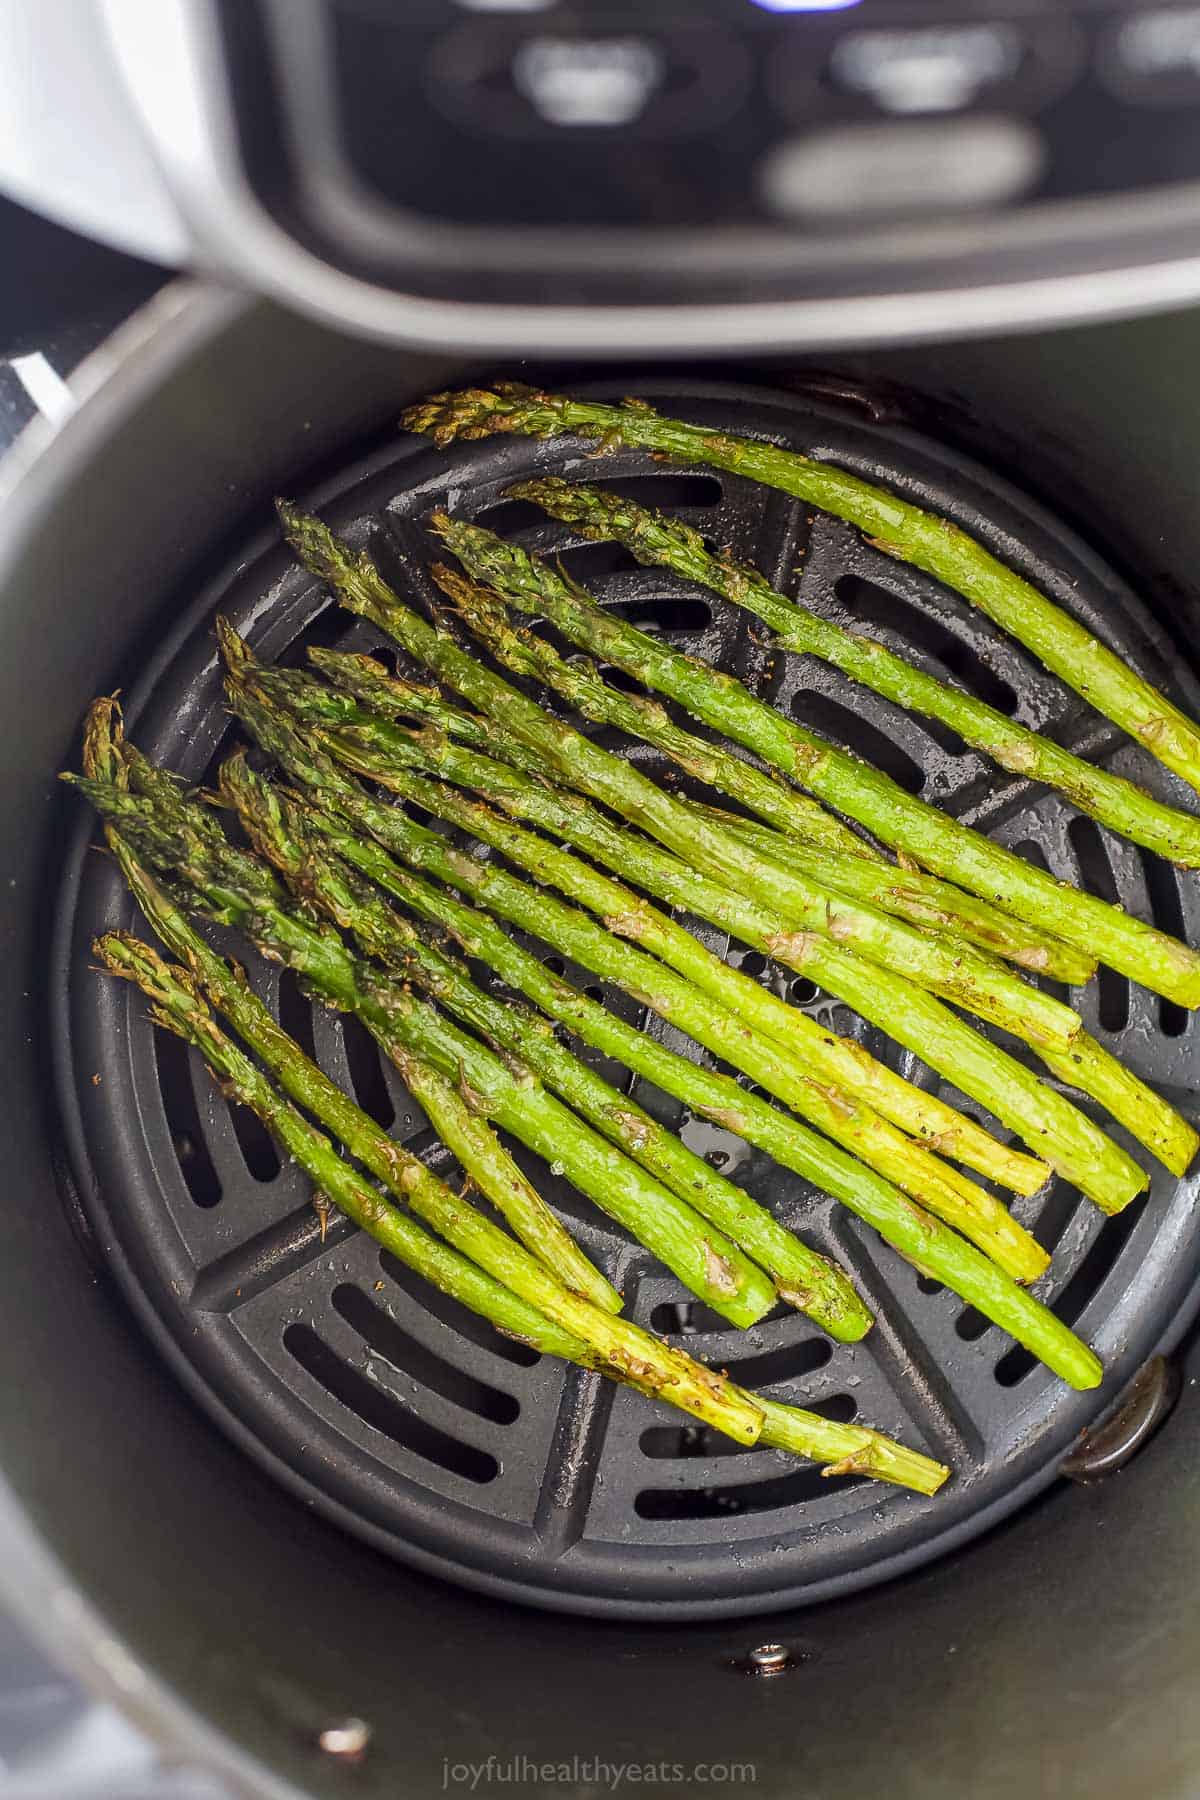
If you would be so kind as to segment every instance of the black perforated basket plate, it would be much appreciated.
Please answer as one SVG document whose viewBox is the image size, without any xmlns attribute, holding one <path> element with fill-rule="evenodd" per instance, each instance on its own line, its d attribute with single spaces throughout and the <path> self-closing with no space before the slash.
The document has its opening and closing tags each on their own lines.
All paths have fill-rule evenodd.
<svg viewBox="0 0 1200 1800">
<path fill-rule="evenodd" d="M 1110 1222 L 1058 1180 L 1013 1208 L 1054 1255 L 1039 1292 L 1103 1354 L 1109 1372 L 1100 1394 L 1076 1396 L 954 1296 L 921 1278 L 846 1212 L 759 1154 L 635 1084 L 636 1094 L 810 1241 L 844 1263 L 879 1314 L 864 1344 L 831 1346 L 804 1317 L 783 1311 L 741 1335 L 706 1313 L 648 1256 L 532 1158 L 526 1166 L 627 1297 L 630 1314 L 763 1391 L 896 1434 L 954 1464 L 955 1478 L 934 1501 L 850 1479 L 828 1480 L 774 1450 L 739 1450 L 633 1393 L 510 1345 L 337 1222 L 322 1244 L 305 1181 L 177 1043 L 153 1032 L 132 992 L 89 971 L 89 942 L 98 930 L 134 920 L 108 860 L 85 854 L 93 826 L 82 819 L 63 880 L 56 1028 L 68 1137 L 80 1190 L 100 1243 L 162 1350 L 230 1432 L 306 1500 L 394 1555 L 481 1589 L 575 1612 L 677 1619 L 773 1609 L 843 1593 L 912 1567 L 985 1528 L 1051 1480 L 1065 1448 L 1147 1357 L 1181 1330 L 1196 1303 L 1196 1185 L 1155 1170 L 1149 1195 Z M 608 546 L 581 545 L 528 508 L 501 501 L 505 484 L 536 469 L 600 479 L 672 508 L 828 614 L 855 624 L 1074 748 L 1181 800 L 1178 785 L 952 593 L 867 546 L 851 529 L 730 476 L 668 470 L 632 454 L 595 459 L 585 446 L 500 439 L 441 452 L 400 437 L 303 498 L 358 544 L 369 541 L 400 591 L 424 591 L 422 517 L 438 503 L 554 552 L 605 601 L 727 669 L 816 729 L 876 760 L 908 787 L 1074 881 L 1198 942 L 1198 884 L 1076 816 L 1057 797 L 986 767 L 949 734 L 908 717 L 811 659 L 772 656 L 741 614 Z M 784 395 L 644 382 L 646 398 L 723 431 L 769 435 L 882 481 L 957 521 L 1044 588 L 1194 713 L 1200 692 L 1166 637 L 1120 580 L 1044 512 L 973 466 L 907 434 L 858 424 Z M 257 520 L 242 555 L 170 630 L 128 694 L 130 728 L 144 750 L 198 780 L 233 740 L 221 697 L 210 623 L 220 607 L 266 657 L 300 661 L 309 642 L 375 648 L 379 635 L 333 606 Z M 1109 974 L 1076 998 L 1090 1029 L 1193 1117 L 1200 1067 L 1197 1025 L 1177 1009 Z M 452 1174 L 414 1102 L 358 1029 L 306 1004 L 289 978 L 252 960 L 252 974 L 284 1021 L 394 1134 Z M 925 1083 L 934 1078 L 839 1006 L 704 929 L 706 941 Z"/>
</svg>

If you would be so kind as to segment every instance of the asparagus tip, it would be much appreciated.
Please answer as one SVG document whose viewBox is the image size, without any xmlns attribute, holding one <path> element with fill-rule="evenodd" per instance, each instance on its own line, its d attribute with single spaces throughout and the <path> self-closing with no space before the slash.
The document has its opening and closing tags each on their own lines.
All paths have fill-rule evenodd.
<svg viewBox="0 0 1200 1800">
<path fill-rule="evenodd" d="M 232 680 L 239 680 L 246 670 L 256 665 L 256 660 L 247 641 L 224 615 L 218 614 L 214 623 L 214 631 L 217 639 L 222 661 L 227 677 Z"/>
<path fill-rule="evenodd" d="M 84 774 L 116 783 L 121 779 L 124 745 L 123 720 L 118 691 L 109 696 L 97 696 L 88 708 L 83 734 L 82 761 Z"/>
</svg>

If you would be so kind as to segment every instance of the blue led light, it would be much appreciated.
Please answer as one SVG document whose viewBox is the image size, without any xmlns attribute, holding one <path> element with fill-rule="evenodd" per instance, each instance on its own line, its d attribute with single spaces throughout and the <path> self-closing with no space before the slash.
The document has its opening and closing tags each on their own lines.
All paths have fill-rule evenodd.
<svg viewBox="0 0 1200 1800">
<path fill-rule="evenodd" d="M 752 0 L 753 4 L 764 10 L 781 13 L 801 13 L 828 12 L 847 9 L 860 4 L 860 0 Z"/>
</svg>

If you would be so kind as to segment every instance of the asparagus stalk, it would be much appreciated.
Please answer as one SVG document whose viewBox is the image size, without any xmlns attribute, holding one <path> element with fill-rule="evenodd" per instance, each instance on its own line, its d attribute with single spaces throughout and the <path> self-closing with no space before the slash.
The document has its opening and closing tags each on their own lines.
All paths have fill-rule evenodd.
<svg viewBox="0 0 1200 1800">
<path fill-rule="evenodd" d="M 296 806 L 279 795 L 238 756 L 222 769 L 221 792 L 237 811 L 252 840 L 303 897 L 319 905 L 335 923 L 354 936 L 365 953 L 405 976 L 412 976 L 448 1009 L 503 1051 L 518 1057 L 578 1112 L 714 1224 L 772 1276 L 783 1299 L 812 1316 L 841 1341 L 857 1341 L 873 1321 L 846 1277 L 787 1231 L 749 1197 L 693 1153 L 657 1121 L 539 1029 L 522 1029 L 530 1020 L 522 1010 L 483 994 L 464 971 L 430 945 L 365 882 L 332 861 Z"/>
<path fill-rule="evenodd" d="M 304 757 L 283 749 L 290 770 L 314 787 L 322 806 L 333 806 L 414 864 L 467 891 L 519 926 L 531 930 L 623 987 L 748 1073 L 984 1248 L 998 1265 L 1019 1279 L 1032 1280 L 1046 1267 L 1047 1255 L 994 1199 L 833 1091 L 813 1084 L 770 1052 L 764 1054 L 744 1025 L 731 1032 L 729 1015 L 632 946 L 619 943 L 588 920 L 504 873 L 453 852 L 438 834 L 425 830 Z M 877 1223 L 878 1215 L 861 1204 L 862 1168 L 729 1079 L 694 1067 L 550 976 L 536 959 L 515 946 L 483 915 L 398 869 L 391 859 L 330 814 L 318 812 L 312 820 L 345 859 L 420 915 L 448 928 L 476 955 L 573 1029 L 703 1115 L 724 1123 Z M 415 789 L 434 812 L 458 797 L 423 785 Z M 259 737 L 279 755 L 280 739 L 258 722 Z"/>
<path fill-rule="evenodd" d="M 314 1113 L 372 1175 L 435 1228 L 453 1249 L 446 1250 L 394 1207 L 381 1211 L 368 1190 L 356 1222 L 412 1268 L 505 1332 L 538 1350 L 603 1372 L 653 1397 L 668 1399 L 721 1430 L 725 1416 L 714 1411 L 730 1384 L 625 1320 L 616 1319 L 566 1289 L 531 1255 L 438 1180 L 420 1161 L 396 1144 L 294 1044 L 241 976 L 211 950 L 162 887 L 153 882 L 120 835 L 108 827 L 107 840 L 147 920 L 296 1103 Z M 763 1413 L 760 1442 L 828 1465 L 828 1473 L 860 1473 L 931 1495 L 949 1474 L 943 1466 L 864 1426 L 835 1424 L 803 1409 L 743 1392 Z M 119 778 L 120 719 L 115 701 L 97 701 L 89 718 L 84 772 L 113 782 Z M 492 1185 L 487 1163 L 474 1156 L 464 1167 L 481 1191 Z M 116 960 L 136 966 L 126 951 Z M 477 1147 L 490 1158 L 491 1145 Z M 431 1083 L 442 1079 L 427 1069 Z"/>
<path fill-rule="evenodd" d="M 983 950 L 1059 980 L 1085 984 L 1095 971 L 1095 962 L 1072 947 L 1055 942 L 1014 916 L 940 879 L 915 871 L 901 871 L 885 862 L 841 849 L 811 849 L 793 823 L 791 803 L 800 793 L 726 750 L 680 730 L 657 703 L 621 693 L 604 682 L 594 664 L 566 660 L 535 634 L 512 629 L 502 608 L 486 590 L 442 568 L 433 574 L 470 627 L 491 646 L 503 646 L 506 667 L 535 676 L 571 702 L 590 721 L 611 725 L 662 749 L 689 774 L 726 793 L 770 821 L 777 830 L 766 840 L 769 856 L 792 869 L 846 897 L 902 919 L 917 929 L 964 939 Z M 741 824 L 733 828 L 757 854 L 763 850 L 764 835 Z M 726 829 L 725 816 L 702 807 L 700 811 Z M 789 834 L 781 846 L 777 832 Z"/>
<path fill-rule="evenodd" d="M 549 438 L 566 433 L 601 439 L 603 444 L 646 448 L 672 459 L 722 468 L 769 485 L 854 524 L 881 549 L 938 577 L 1010 633 L 1073 689 L 1191 785 L 1200 791 L 1200 731 L 1190 719 L 1079 623 L 956 526 L 841 469 L 772 444 L 712 433 L 701 427 L 662 417 L 640 401 L 614 406 L 574 401 L 509 385 L 494 392 L 475 390 L 438 396 L 405 412 L 403 423 L 410 430 L 432 433 L 439 444 L 504 431 Z"/>
<path fill-rule="evenodd" d="M 850 1163 L 853 1186 L 844 1194 L 839 1188 L 848 1159 L 832 1145 L 804 1131 L 797 1123 L 733 1084 L 728 1104 L 710 1115 L 748 1139 L 759 1142 L 782 1163 L 810 1174 L 812 1151 L 825 1153 L 825 1173 L 814 1176 L 923 1271 L 930 1271 L 1010 1333 L 1073 1386 L 1095 1386 L 1103 1374 L 1097 1357 L 1043 1307 L 1022 1291 L 970 1244 L 908 1201 L 874 1173 Z M 397 809 L 381 806 L 362 797 L 374 810 L 373 824 L 390 817 L 398 827 L 405 822 Z M 746 1116 L 762 1116 L 773 1125 L 773 1135 L 746 1126 Z M 638 1067 L 636 1046 L 653 1049 L 652 1040 L 632 1034 L 636 1042 L 629 1066 Z M 797 1161 L 797 1131 L 803 1133 L 809 1165 Z M 348 785 L 326 764 L 337 786 L 339 805 Z M 463 872 L 480 867 L 473 858 L 459 856 L 457 862 Z M 430 845 L 438 842 L 437 834 L 413 828 Z M 704 1101 L 683 1095 L 700 1113 L 705 1111 Z M 350 854 L 361 839 L 345 839 Z M 318 815 L 316 823 L 327 831 L 327 818 Z M 314 770 L 320 788 L 325 784 L 319 767 Z M 650 1079 L 660 1079 L 660 1074 L 646 1067 Z M 571 942 L 563 941 L 567 955 L 573 954 Z M 303 764 L 293 771 L 304 778 Z"/>
<path fill-rule="evenodd" d="M 286 906 L 277 883 L 258 859 L 202 840 L 179 816 L 169 816 L 105 784 L 75 778 L 99 812 L 117 824 L 150 863 L 190 883 L 200 907 L 220 922 L 243 928 L 264 951 L 296 969 L 330 1006 L 356 1013 L 402 1070 L 415 1057 L 458 1085 L 467 1103 L 519 1138 L 640 1239 L 699 1296 L 738 1326 L 755 1322 L 774 1304 L 774 1289 L 762 1271 L 676 1197 L 564 1107 L 524 1067 L 511 1067 L 429 1007 L 352 956 L 336 933 L 316 927 Z M 543 1259 L 561 1275 L 581 1264 L 583 1273 L 571 1275 L 572 1286 L 599 1289 L 601 1305 L 620 1301 L 550 1214 L 572 1255 L 564 1257 L 548 1228 L 540 1227 L 536 1243 L 552 1246 Z"/>
<path fill-rule="evenodd" d="M 1129 838 L 1184 866 L 1200 867 L 1200 818 L 1158 801 L 1142 787 L 1083 760 L 969 694 L 918 669 L 876 641 L 849 632 L 777 593 L 757 570 L 707 550 L 700 535 L 689 526 L 600 489 L 572 486 L 555 478 L 519 483 L 512 492 L 538 504 L 591 539 L 617 539 L 649 566 L 666 567 L 713 590 L 762 619 L 775 633 L 779 646 L 798 654 L 814 654 L 901 707 L 941 721 L 1005 769 L 1058 789 L 1082 811 Z"/>
<path fill-rule="evenodd" d="M 755 1029 L 804 1057 L 814 1076 L 858 1098 L 909 1135 L 924 1140 L 931 1148 L 1022 1194 L 1034 1193 L 1050 1174 L 1045 1164 L 1001 1143 L 966 1116 L 882 1064 L 854 1040 L 833 1034 L 712 954 L 672 920 L 647 909 L 642 943 Z M 518 784 L 518 794 L 495 791 L 508 777 L 503 766 L 474 757 L 464 760 L 438 747 L 436 739 L 417 740 L 388 733 L 376 750 L 377 721 L 355 712 L 363 730 L 326 740 L 326 748 L 356 770 L 386 785 L 397 765 L 414 770 L 438 770 L 466 787 L 479 786 L 516 816 L 528 818 L 553 835 L 577 842 L 583 818 L 602 819 L 578 795 L 554 793 L 543 782 Z M 253 683 L 270 710 L 264 712 L 249 696 L 243 680 L 251 665 L 246 647 L 229 627 L 217 621 L 231 675 L 231 701 L 253 730 L 281 760 L 327 797 L 343 780 L 326 755 L 296 736 L 273 702 L 281 703 L 293 721 L 350 720 L 341 703 L 328 710 L 324 689 L 292 671 L 253 664 Z M 616 869 L 628 834 L 620 834 L 610 864 Z M 507 756 L 509 742 L 496 727 L 491 736 Z"/>
<path fill-rule="evenodd" d="M 776 932 L 773 921 L 734 893 L 704 879 L 649 841 L 612 827 L 599 812 L 575 796 L 556 794 L 539 782 L 519 789 L 519 774 L 444 744 L 419 744 L 401 734 L 382 756 L 376 747 L 382 722 L 355 731 L 325 734 L 326 745 L 342 762 L 480 837 L 542 881 L 547 878 L 626 937 L 633 936 L 740 1018 L 753 1019 L 760 1011 L 774 1018 L 781 1002 L 724 964 L 621 884 L 455 792 L 435 787 L 411 772 L 423 766 L 453 773 L 456 782 L 488 792 L 504 807 L 566 837 L 670 904 L 709 918 L 793 968 L 819 974 L 827 988 L 904 1040 L 904 1025 L 888 1017 L 897 1000 L 888 987 L 891 978 L 822 941 Z M 912 989 L 905 998 L 914 1021 L 912 1047 L 936 1065 L 940 1049 L 958 1070 L 964 1092 L 976 1084 L 994 1110 L 1106 1208 L 1121 1208 L 1145 1182 L 1144 1174 L 1086 1118 L 1002 1051 L 977 1035 L 931 997 Z M 828 1069 L 827 1057 L 839 1057 L 840 1042 L 794 1009 L 783 1009 L 811 1064 Z M 392 849 L 406 825 L 381 808 L 367 823 Z M 232 703 L 266 746 L 278 733 L 234 694 Z M 664 1000 L 663 979 L 631 976 L 636 992 Z M 271 744 L 290 768 L 304 768 L 304 757 Z M 362 823 L 363 796 L 339 801 Z M 766 1034 L 786 1045 L 788 1036 L 777 1026 Z M 500 886 L 504 875 L 488 870 L 484 878 Z M 612 946 L 605 935 L 597 941 L 611 960 Z M 364 754 L 360 740 L 368 736 L 373 747 Z M 726 1042 L 716 1053 L 732 1057 Z M 836 1122 L 821 1127 L 838 1134 Z"/>
<path fill-rule="evenodd" d="M 133 981 L 151 998 L 153 1021 L 195 1047 L 232 1095 L 256 1113 L 313 1180 L 319 1192 L 435 1284 L 493 1320 L 511 1334 L 537 1342 L 548 1326 L 526 1303 L 413 1225 L 339 1157 L 331 1142 L 279 1095 L 255 1064 L 220 1030 L 204 1003 L 195 980 L 184 968 L 168 966 L 150 947 L 127 935 L 114 933 L 96 940 L 95 950 L 109 971 Z M 662 1395 L 739 1441 L 750 1445 L 760 1438 L 762 1410 L 731 1383 L 623 1321 L 577 1300 L 599 1345 L 604 1344 L 603 1363 L 628 1368 L 644 1391 Z M 571 1335 L 554 1327 L 548 1341 L 573 1350 Z"/>
<path fill-rule="evenodd" d="M 781 960 L 808 973 L 914 1051 L 1036 1147 L 1063 1174 L 1107 1210 L 1118 1210 L 1147 1184 L 1141 1168 L 1060 1095 L 1041 1085 L 1027 1069 L 979 1036 L 930 995 L 879 965 L 872 966 L 816 930 L 779 930 L 776 923 L 768 950 Z M 531 746 L 542 749 L 551 765 L 642 824 L 651 813 L 675 840 L 690 863 L 700 828 L 693 814 L 681 806 L 678 826 L 669 808 L 679 805 L 636 771 L 547 714 L 400 603 L 365 556 L 353 556 L 317 521 L 285 511 L 313 568 L 334 581 L 347 605 L 372 617 L 451 685 L 487 710 Z M 738 848 L 735 834 L 726 833 L 711 847 L 721 878 L 729 878 L 721 843 Z M 838 904 L 828 894 L 819 920 L 827 929 Z M 1013 1020 L 1020 1036 L 1030 1036 L 1028 1019 Z M 1019 993 L 1032 1001 L 1032 992 L 1011 976 Z M 760 859 L 755 866 L 765 872 L 771 866 Z"/>
<path fill-rule="evenodd" d="M 1177 1173 L 1185 1172 L 1200 1142 L 1192 1128 L 1164 1100 L 1122 1068 L 1113 1056 L 1081 1031 L 1067 1054 L 1032 1037 L 1028 1040 L 1058 1076 L 1069 1066 L 1072 1082 L 1098 1100 Z M 526 634 L 522 638 L 510 631 L 502 614 L 498 617 L 490 600 L 483 596 L 489 622 L 482 634 L 499 660 L 520 673 L 536 673 L 557 688 L 566 665 L 553 647 Z M 764 861 L 784 873 L 798 867 L 798 856 L 779 858 L 774 846 Z M 481 591 L 452 577 L 449 584 L 465 609 L 474 602 L 461 596 L 466 588 L 473 597 Z M 939 991 L 950 1000 L 958 996 L 944 986 Z M 571 686 L 568 672 L 564 692 Z"/>
<path fill-rule="evenodd" d="M 495 753 L 495 724 L 453 706 L 435 690 L 394 677 L 376 659 L 363 655 L 312 647 L 308 659 L 337 689 L 390 718 L 416 718 L 475 748 Z M 883 862 L 882 854 L 809 796 L 754 768 L 747 773 L 770 787 L 760 789 L 764 803 L 786 809 L 786 828 L 807 845 Z M 655 725 L 661 719 L 664 738 L 671 732 L 669 753 L 689 772 L 713 780 L 705 771 L 716 748 L 705 741 L 673 728 L 661 708 L 655 708 Z M 537 772 L 541 761 L 512 737 L 505 740 L 504 754 L 515 766 Z M 336 725 L 346 717 L 339 695 L 325 698 L 322 722 Z M 738 770 L 748 766 L 737 761 Z"/>
<path fill-rule="evenodd" d="M 753 1049 L 741 1032 L 731 1048 L 718 1010 L 700 1005 L 662 971 L 654 971 L 653 1005 L 712 1049 L 721 1045 L 730 1059 L 784 1101 L 971 1240 L 1016 1281 L 1030 1282 L 1044 1272 L 1050 1258 L 995 1198 L 952 1171 L 871 1114 L 793 1077 L 772 1054 Z M 769 1105 L 721 1075 L 714 1079 L 671 1054 L 648 1053 L 638 1041 L 642 1034 L 618 1020 L 614 1028 L 595 1015 L 608 1012 L 600 1003 L 583 1001 L 568 987 L 565 994 L 555 990 L 553 1011 L 582 1034 L 710 1117 L 774 1154 L 783 1143 L 783 1161 L 839 1195 L 857 1190 L 858 1170 L 840 1160 L 830 1183 L 827 1151 L 822 1151 L 825 1167 L 814 1166 L 810 1134 L 801 1135 Z M 545 991 L 538 959 L 500 947 L 508 941 L 503 932 L 469 920 L 471 911 L 400 870 L 383 850 L 362 841 L 327 816 L 316 821 L 339 853 L 388 891 L 439 923 L 453 920 L 467 943 L 488 943 L 482 958 L 516 980 L 524 992 Z M 638 960 L 616 956 L 619 984 L 638 997 L 647 997 L 630 983 Z M 598 948 L 590 948 L 586 960 L 600 974 L 611 973 Z M 576 926 L 596 947 L 600 934 L 576 914 Z M 551 940 L 570 952 L 574 933 L 555 930 Z M 508 908 L 509 917 L 528 918 L 531 906 Z"/>
<path fill-rule="evenodd" d="M 1040 927 L 1184 1006 L 1200 1004 L 1200 955 L 1176 939 L 1063 882 L 910 795 L 882 772 L 837 748 L 752 695 L 740 682 L 624 623 L 536 559 L 478 528 L 447 520 L 441 534 L 474 578 L 487 582 L 520 609 L 546 615 L 571 641 L 679 702 L 692 715 L 755 752 L 797 784 L 868 828 L 879 840 L 912 856 L 920 865 L 1024 917 L 1037 919 Z"/>
<path fill-rule="evenodd" d="M 232 704 L 258 737 L 319 798 L 413 864 L 460 888 L 620 985 L 742 1071 L 981 1246 L 1017 1279 L 1033 1280 L 1046 1266 L 1046 1254 L 993 1198 L 839 1090 L 812 1080 L 789 1047 L 759 1035 L 740 1017 L 655 959 L 507 872 L 458 855 L 438 836 L 371 798 L 296 742 L 231 682 Z M 426 809 L 487 838 L 494 830 L 510 858 L 540 873 L 544 841 L 507 824 L 454 790 L 396 772 L 391 785 Z M 316 817 L 317 827 L 334 839 L 339 854 L 405 903 L 441 923 L 450 923 L 438 898 L 402 878 L 392 862 L 329 817 Z M 606 921 L 637 919 L 638 898 L 580 863 L 578 896 L 598 911 L 606 901 L 624 908 Z M 605 1047 L 644 1072 L 639 1033 L 608 1023 L 607 1008 L 591 1026 L 603 1036 Z M 692 1103 L 697 1089 L 690 1069 L 665 1080 L 660 1067 L 653 1078 Z M 682 934 L 689 953 L 710 957 L 682 928 L 662 919 L 662 937 Z M 521 962 L 493 944 L 487 959 L 507 956 L 505 976 L 521 974 Z M 768 1107 L 756 1126 L 777 1140 L 777 1115 Z M 706 1096 L 706 1110 L 729 1108 L 719 1088 Z M 729 988 L 747 982 L 712 958 Z M 811 1164 L 797 1165 L 795 1148 L 785 1159 L 815 1180 L 823 1177 Z M 847 1171 L 841 1170 L 831 1191 L 843 1195 Z M 825 1042 L 826 1034 L 806 1019 L 812 1037 Z M 655 916 L 647 908 L 646 931 L 653 938 Z"/>
<path fill-rule="evenodd" d="M 826 936 L 851 947 L 877 965 L 927 989 L 948 993 L 961 1005 L 1033 1044 L 1065 1051 L 1081 1028 L 1077 1013 L 1050 996 L 1031 989 L 1012 972 L 965 946 L 949 945 L 763 859 L 735 835 L 710 822 L 631 765 L 557 719 L 434 630 L 392 595 L 367 559 L 353 557 L 320 522 L 283 510 L 293 544 L 313 571 L 338 570 L 342 595 L 352 609 L 367 610 L 415 655 L 422 643 L 426 661 L 436 654 L 443 675 L 475 704 L 503 722 L 531 749 L 540 752 L 576 786 L 631 818 L 693 864 L 739 886 L 779 915 L 783 928 Z M 370 568 L 373 590 L 363 599 L 364 573 Z"/>
<path fill-rule="evenodd" d="M 932 1496 L 948 1478 L 948 1468 L 866 1427 L 837 1425 L 802 1409 L 754 1396 L 626 1320 L 612 1317 L 558 1286 L 534 1260 L 520 1251 L 548 1309 L 572 1320 L 562 1327 L 415 1226 L 355 1174 L 326 1139 L 277 1093 L 268 1079 L 218 1027 L 202 1001 L 194 976 L 183 968 L 170 969 L 149 947 L 124 934 L 97 939 L 96 950 L 111 973 L 133 980 L 152 1000 L 152 1018 L 197 1048 L 215 1075 L 275 1133 L 325 1195 L 434 1284 L 534 1349 L 598 1369 L 656 1399 L 663 1399 L 743 1444 L 760 1442 L 824 1464 L 826 1474 L 860 1473 Z M 354 1135 L 370 1139 L 373 1123 L 362 1114 Z M 416 1164 L 426 1182 L 442 1186 Z M 454 1195 L 442 1190 L 453 1208 Z"/>
<path fill-rule="evenodd" d="M 627 1040 L 640 1035 L 626 1026 L 624 1041 L 615 1031 L 605 1034 L 602 1045 L 629 1057 L 630 1065 L 684 1097 L 697 1110 L 763 1147 L 778 1160 L 813 1178 L 815 1154 L 822 1158 L 818 1179 L 922 1270 L 935 1274 L 1031 1349 L 1073 1385 L 1092 1386 L 1098 1367 L 1087 1348 L 975 1247 L 908 1200 L 874 1172 L 854 1165 L 845 1155 L 728 1078 L 684 1064 L 690 1074 L 680 1080 L 666 1065 L 670 1054 L 647 1037 L 631 1048 Z M 369 848 L 326 815 L 317 815 L 315 822 L 345 854 L 401 892 Z M 555 1012 L 586 1035 L 593 1005 L 551 976 L 548 983 Z M 467 948 L 479 944 L 487 960 L 491 960 L 495 939 L 486 940 L 477 920 L 468 927 Z M 569 938 L 562 939 L 564 949 L 571 954 Z"/>
</svg>

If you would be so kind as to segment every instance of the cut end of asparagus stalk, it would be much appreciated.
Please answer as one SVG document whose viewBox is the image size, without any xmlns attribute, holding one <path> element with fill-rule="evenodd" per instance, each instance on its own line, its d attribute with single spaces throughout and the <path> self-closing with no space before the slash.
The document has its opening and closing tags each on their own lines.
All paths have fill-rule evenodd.
<svg viewBox="0 0 1200 1800">
<path fill-rule="evenodd" d="M 824 1465 L 821 1473 L 827 1477 L 859 1475 L 897 1485 L 929 1497 L 937 1493 L 951 1474 L 950 1468 L 868 1428 L 851 1425 L 835 1425 L 813 1413 L 758 1396 L 764 1415 L 761 1444 L 804 1455 Z"/>
</svg>

